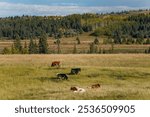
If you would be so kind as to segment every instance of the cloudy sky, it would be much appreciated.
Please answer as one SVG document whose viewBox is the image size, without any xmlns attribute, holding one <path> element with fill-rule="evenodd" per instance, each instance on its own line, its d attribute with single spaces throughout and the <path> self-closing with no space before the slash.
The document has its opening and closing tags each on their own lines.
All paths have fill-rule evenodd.
<svg viewBox="0 0 150 117">
<path fill-rule="evenodd" d="M 36 15 L 40 16 L 51 15 L 66 15 L 76 13 L 85 13 L 89 12 L 94 13 L 102 13 L 114 11 L 128 10 L 139 9 L 143 9 L 150 8 L 150 0 L 0 0 L 0 17 L 14 16 L 18 15 L 20 16 L 24 14 L 25 15 Z"/>
</svg>

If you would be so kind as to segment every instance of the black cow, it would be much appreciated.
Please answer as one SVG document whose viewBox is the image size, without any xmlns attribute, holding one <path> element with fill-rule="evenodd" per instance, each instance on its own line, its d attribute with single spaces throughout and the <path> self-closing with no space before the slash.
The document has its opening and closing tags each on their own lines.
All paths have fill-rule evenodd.
<svg viewBox="0 0 150 117">
<path fill-rule="evenodd" d="M 71 87 L 70 90 L 73 91 L 77 91 L 78 89 L 78 87 Z"/>
<path fill-rule="evenodd" d="M 57 76 L 58 79 L 63 79 L 67 80 L 68 78 L 67 74 L 62 73 L 58 73 Z"/>
<path fill-rule="evenodd" d="M 81 68 L 72 68 L 71 70 L 71 74 L 76 74 L 77 75 L 80 71 L 81 73 Z"/>
</svg>

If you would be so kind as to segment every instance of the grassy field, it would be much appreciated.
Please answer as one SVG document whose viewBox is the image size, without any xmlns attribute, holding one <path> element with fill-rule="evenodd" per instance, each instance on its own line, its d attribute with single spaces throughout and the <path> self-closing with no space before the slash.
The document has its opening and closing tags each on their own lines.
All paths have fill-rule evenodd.
<svg viewBox="0 0 150 117">
<path fill-rule="evenodd" d="M 114 49 L 113 53 L 144 53 L 150 46 L 149 44 L 145 45 L 139 44 L 133 44 L 129 45 L 125 44 L 116 44 L 115 46 L 114 44 Z M 77 52 L 78 54 L 82 53 L 86 53 L 88 52 L 90 47 L 89 48 L 89 44 L 93 42 L 95 38 L 96 37 L 91 36 L 90 37 L 88 33 L 86 33 L 79 36 L 81 43 L 82 44 L 80 44 L 76 46 L 77 48 Z M 76 37 L 72 37 L 68 38 L 62 38 L 61 40 L 60 49 L 61 47 L 61 52 L 62 54 L 66 54 L 67 53 L 72 54 L 74 49 L 74 45 L 76 41 Z M 108 38 L 106 37 L 101 37 L 99 38 L 100 44 L 98 48 L 99 49 L 100 47 L 103 51 L 103 49 L 107 52 L 105 53 L 109 53 L 111 49 L 112 49 L 111 44 L 105 44 L 102 42 Z M 48 38 L 48 46 L 50 53 L 57 53 L 57 45 L 53 43 L 56 41 L 54 38 Z M 13 40 L 0 40 L 0 53 L 2 53 L 2 52 L 5 47 L 11 48 L 12 44 L 13 44 Z M 25 41 L 23 40 L 21 41 L 23 46 L 24 46 Z M 29 40 L 27 40 L 28 45 L 29 44 Z M 38 43 L 38 40 L 37 41 Z"/>
<path fill-rule="evenodd" d="M 96 100 L 111 99 L 150 99 L 150 55 L 140 54 L 116 54 L 110 55 L 112 54 L 102 55 L 71 55 L 66 55 L 0 55 L 0 99 L 22 99 L 20 100 L 27 99 L 57 99 L 55 100 L 64 99 L 92 99 Z M 68 80 L 60 80 L 56 79 L 56 73 L 69 73 L 71 68 L 80 66 L 82 70 L 79 75 L 70 75 Z M 74 93 L 70 91 L 70 86 L 78 86 L 83 88 L 87 91 L 84 93 Z M 51 62 L 55 60 L 61 61 L 61 68 L 58 69 L 50 67 Z M 101 84 L 101 88 L 97 89 L 89 89 L 90 86 L 96 83 Z"/>
</svg>

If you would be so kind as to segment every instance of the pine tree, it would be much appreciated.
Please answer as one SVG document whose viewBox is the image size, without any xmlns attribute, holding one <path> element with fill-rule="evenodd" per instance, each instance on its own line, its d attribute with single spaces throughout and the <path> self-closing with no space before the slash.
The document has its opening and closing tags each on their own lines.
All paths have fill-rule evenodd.
<svg viewBox="0 0 150 117">
<path fill-rule="evenodd" d="M 146 44 L 150 44 L 150 39 L 147 39 L 146 42 Z"/>
<path fill-rule="evenodd" d="M 145 52 L 146 55 L 148 52 L 147 48 L 144 52 Z"/>
<path fill-rule="evenodd" d="M 114 51 L 114 43 L 112 39 L 111 46 L 111 53 L 115 52 Z"/>
<path fill-rule="evenodd" d="M 25 40 L 23 51 L 22 53 L 24 54 L 28 54 L 28 49 L 27 42 Z"/>
<path fill-rule="evenodd" d="M 2 52 L 4 54 L 11 54 L 11 50 L 9 48 L 5 47 Z"/>
<path fill-rule="evenodd" d="M 106 52 L 104 48 L 103 49 L 103 54 L 107 53 Z"/>
<path fill-rule="evenodd" d="M 35 52 L 34 48 L 35 49 L 34 45 L 35 46 L 33 42 L 33 39 L 31 37 L 29 45 L 29 51 L 28 49 L 30 55 L 31 54 L 36 54 L 33 52 Z"/>
<path fill-rule="evenodd" d="M 99 41 L 97 37 L 96 37 L 94 41 L 94 44 L 98 45 L 99 43 Z"/>
<path fill-rule="evenodd" d="M 97 44 L 94 48 L 94 53 L 98 53 L 98 47 Z"/>
<path fill-rule="evenodd" d="M 150 46 L 147 52 L 150 54 Z"/>
<path fill-rule="evenodd" d="M 79 37 L 76 38 L 77 44 L 81 44 Z"/>
<path fill-rule="evenodd" d="M 96 44 L 92 43 L 90 45 L 90 53 L 94 53 L 95 51 L 95 45 Z"/>
<path fill-rule="evenodd" d="M 77 53 L 77 49 L 76 44 L 75 42 L 74 45 L 73 54 L 76 54 Z"/>
<path fill-rule="evenodd" d="M 102 48 L 100 46 L 99 48 L 99 54 L 103 53 L 102 52 Z"/>
<path fill-rule="evenodd" d="M 14 54 L 16 53 L 16 51 L 13 44 L 12 43 L 11 49 L 11 53 Z"/>
<path fill-rule="evenodd" d="M 16 35 L 14 43 L 14 48 L 16 49 L 17 53 L 15 54 L 19 53 L 22 53 L 22 48 L 21 41 L 19 35 Z"/>
<path fill-rule="evenodd" d="M 34 46 L 34 53 L 37 54 L 39 53 L 38 44 L 37 44 L 35 39 Z"/>
<path fill-rule="evenodd" d="M 44 33 L 41 37 L 40 35 L 39 44 L 39 53 L 42 54 L 47 54 L 48 52 L 48 47 L 47 38 L 45 34 Z"/>
<path fill-rule="evenodd" d="M 57 46 L 57 53 L 60 54 L 61 53 L 60 44 L 61 43 L 59 37 L 56 42 Z"/>
</svg>

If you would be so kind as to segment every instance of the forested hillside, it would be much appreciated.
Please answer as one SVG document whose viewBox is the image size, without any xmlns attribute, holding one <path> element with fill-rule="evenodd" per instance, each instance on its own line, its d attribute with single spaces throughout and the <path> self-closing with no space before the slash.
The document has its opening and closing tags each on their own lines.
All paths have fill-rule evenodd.
<svg viewBox="0 0 150 117">
<path fill-rule="evenodd" d="M 19 16 L 13 17 L 1 18 L 0 21 L 0 38 L 3 39 L 15 39 L 19 37 L 21 39 L 37 38 L 41 35 L 46 33 L 49 37 L 61 38 L 62 37 L 70 37 L 78 35 L 85 32 L 91 32 L 91 35 L 96 36 L 104 36 L 102 35 L 108 36 L 108 40 L 111 39 L 115 39 L 113 41 L 120 44 L 125 43 L 144 43 L 149 42 L 150 32 L 150 14 L 148 10 L 146 11 L 138 10 L 140 11 L 133 11 L 116 13 L 104 14 L 84 14 L 82 15 L 76 14 L 68 16 L 47 16 L 43 17 L 37 16 L 27 16 L 17 17 Z"/>
<path fill-rule="evenodd" d="M 0 53 L 7 54 L 35 54 L 60 53 L 150 53 L 150 46 L 149 48 L 150 40 L 150 10 L 139 10 L 137 11 L 127 11 L 115 13 L 103 14 L 75 14 L 67 16 L 44 16 L 46 17 L 38 16 L 28 16 L 0 18 L 0 42 L 1 40 L 0 49 Z M 126 47 L 123 45 L 131 45 L 130 47 Z M 133 48 L 133 45 L 136 45 L 135 48 Z M 117 46 L 121 44 L 121 47 Z M 101 45 L 107 45 L 106 47 Z M 148 44 L 143 47 L 143 45 Z"/>
<path fill-rule="evenodd" d="M 0 19 L 0 37 L 5 37 L 8 39 L 15 39 L 18 34 L 21 39 L 38 37 L 39 36 L 44 33 L 48 33 L 46 34 L 51 37 L 51 36 L 55 36 L 60 38 L 63 36 L 69 36 L 74 34 L 81 33 L 82 31 L 81 20 L 81 16 L 79 15 L 71 15 L 73 16 L 59 17 L 44 17 L 28 16 L 16 17 L 12 17 Z"/>
</svg>

